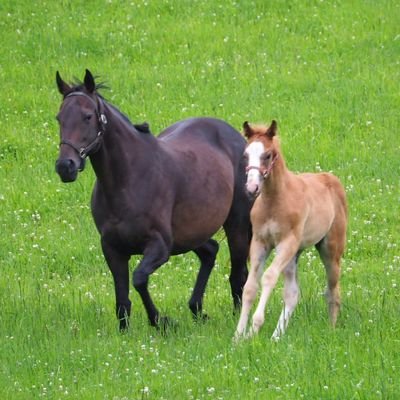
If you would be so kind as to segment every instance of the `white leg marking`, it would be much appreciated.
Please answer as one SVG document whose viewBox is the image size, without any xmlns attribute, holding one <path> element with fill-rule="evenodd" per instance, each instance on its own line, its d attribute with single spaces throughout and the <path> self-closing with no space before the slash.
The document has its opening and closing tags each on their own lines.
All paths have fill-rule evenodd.
<svg viewBox="0 0 400 400">
<path fill-rule="evenodd" d="M 237 341 L 245 335 L 250 311 L 256 297 L 258 288 L 258 284 L 261 273 L 262 273 L 265 260 L 269 253 L 269 250 L 265 249 L 264 244 L 252 238 L 250 249 L 250 271 L 243 291 L 241 312 L 238 324 L 236 330 L 234 340 Z"/>
<path fill-rule="evenodd" d="M 296 258 L 294 257 L 292 260 L 283 271 L 285 279 L 284 286 L 284 304 L 283 308 L 275 330 L 272 336 L 272 339 L 277 340 L 283 335 L 287 327 L 290 318 L 298 302 L 299 298 L 299 286 L 298 286 L 296 270 L 297 270 Z"/>
<path fill-rule="evenodd" d="M 298 249 L 298 241 L 292 236 L 291 236 L 277 246 L 277 253 L 271 265 L 264 273 L 262 277 L 262 291 L 259 303 L 253 316 L 252 327 L 250 334 L 250 336 L 256 334 L 264 323 L 265 307 L 270 295 L 276 284 L 280 274 L 295 255 Z"/>
</svg>

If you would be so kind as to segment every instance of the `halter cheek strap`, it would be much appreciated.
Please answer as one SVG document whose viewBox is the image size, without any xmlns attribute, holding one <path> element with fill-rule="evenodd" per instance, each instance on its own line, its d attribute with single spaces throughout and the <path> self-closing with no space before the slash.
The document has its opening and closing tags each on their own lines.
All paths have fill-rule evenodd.
<svg viewBox="0 0 400 400">
<path fill-rule="evenodd" d="M 65 99 L 69 97 L 76 96 L 83 96 L 89 99 L 95 104 L 95 109 L 99 124 L 100 129 L 97 134 L 96 138 L 86 146 L 78 148 L 75 144 L 68 140 L 64 139 L 60 141 L 60 146 L 64 144 L 69 146 L 74 149 L 82 160 L 85 160 L 86 157 L 90 155 L 91 151 L 97 147 L 105 132 L 107 121 L 107 119 L 104 113 L 104 105 L 102 101 L 97 104 L 90 96 L 83 92 L 73 92 L 64 97 Z"/>
<path fill-rule="evenodd" d="M 257 170 L 261 175 L 264 178 L 262 179 L 266 179 L 270 174 L 275 163 L 278 158 L 278 154 L 276 154 L 267 168 L 265 168 L 254 166 L 247 166 L 246 169 L 246 173 L 253 169 Z"/>
<path fill-rule="evenodd" d="M 79 154 L 80 158 L 85 159 L 90 153 L 98 144 L 104 132 L 100 131 L 97 134 L 96 138 L 88 145 L 84 147 L 78 147 L 72 142 L 66 139 L 61 140 L 60 142 L 60 146 L 64 144 L 69 146 L 72 148 Z"/>
</svg>

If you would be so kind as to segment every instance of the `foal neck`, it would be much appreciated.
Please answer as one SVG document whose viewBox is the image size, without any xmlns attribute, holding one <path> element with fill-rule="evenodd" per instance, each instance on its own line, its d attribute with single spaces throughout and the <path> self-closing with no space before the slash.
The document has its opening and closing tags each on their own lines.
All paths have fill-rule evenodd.
<svg viewBox="0 0 400 400">
<path fill-rule="evenodd" d="M 284 160 L 281 153 L 277 153 L 276 159 L 272 168 L 268 176 L 264 180 L 261 193 L 265 195 L 269 196 L 274 193 L 280 192 L 285 189 L 286 185 L 287 178 L 289 174 L 289 172 L 287 168 Z"/>
</svg>

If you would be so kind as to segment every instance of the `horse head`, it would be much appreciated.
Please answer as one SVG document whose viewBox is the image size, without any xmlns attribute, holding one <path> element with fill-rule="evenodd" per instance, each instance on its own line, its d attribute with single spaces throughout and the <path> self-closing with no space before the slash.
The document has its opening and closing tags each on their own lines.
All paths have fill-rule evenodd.
<svg viewBox="0 0 400 400">
<path fill-rule="evenodd" d="M 279 154 L 278 144 L 275 137 L 277 134 L 277 124 L 274 119 L 269 127 L 262 125 L 251 125 L 246 121 L 243 125 L 244 133 L 248 141 L 244 155 L 247 165 L 246 164 L 247 179 L 246 186 L 248 193 L 252 196 L 257 196 L 259 193 L 263 182 L 270 174 Z"/>
<path fill-rule="evenodd" d="M 76 180 L 79 171 L 84 169 L 86 157 L 96 152 L 100 148 L 107 120 L 103 112 L 104 105 L 102 99 L 97 95 L 95 81 L 89 70 L 86 70 L 83 84 L 72 86 L 63 81 L 58 71 L 56 74 L 56 80 L 59 91 L 63 96 L 63 100 L 57 118 L 60 128 L 60 148 L 59 157 L 56 163 L 56 170 L 63 182 L 71 182 Z"/>
</svg>

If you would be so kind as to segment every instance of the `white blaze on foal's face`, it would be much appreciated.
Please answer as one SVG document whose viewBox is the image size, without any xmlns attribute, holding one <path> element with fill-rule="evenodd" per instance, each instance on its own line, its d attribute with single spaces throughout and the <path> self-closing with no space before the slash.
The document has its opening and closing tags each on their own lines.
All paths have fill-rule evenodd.
<svg viewBox="0 0 400 400">
<path fill-rule="evenodd" d="M 248 158 L 247 175 L 246 190 L 251 194 L 256 194 L 259 190 L 261 185 L 262 179 L 260 171 L 261 165 L 261 155 L 265 153 L 265 149 L 263 143 L 259 141 L 255 141 L 250 143 L 246 149 L 245 152 Z"/>
</svg>

